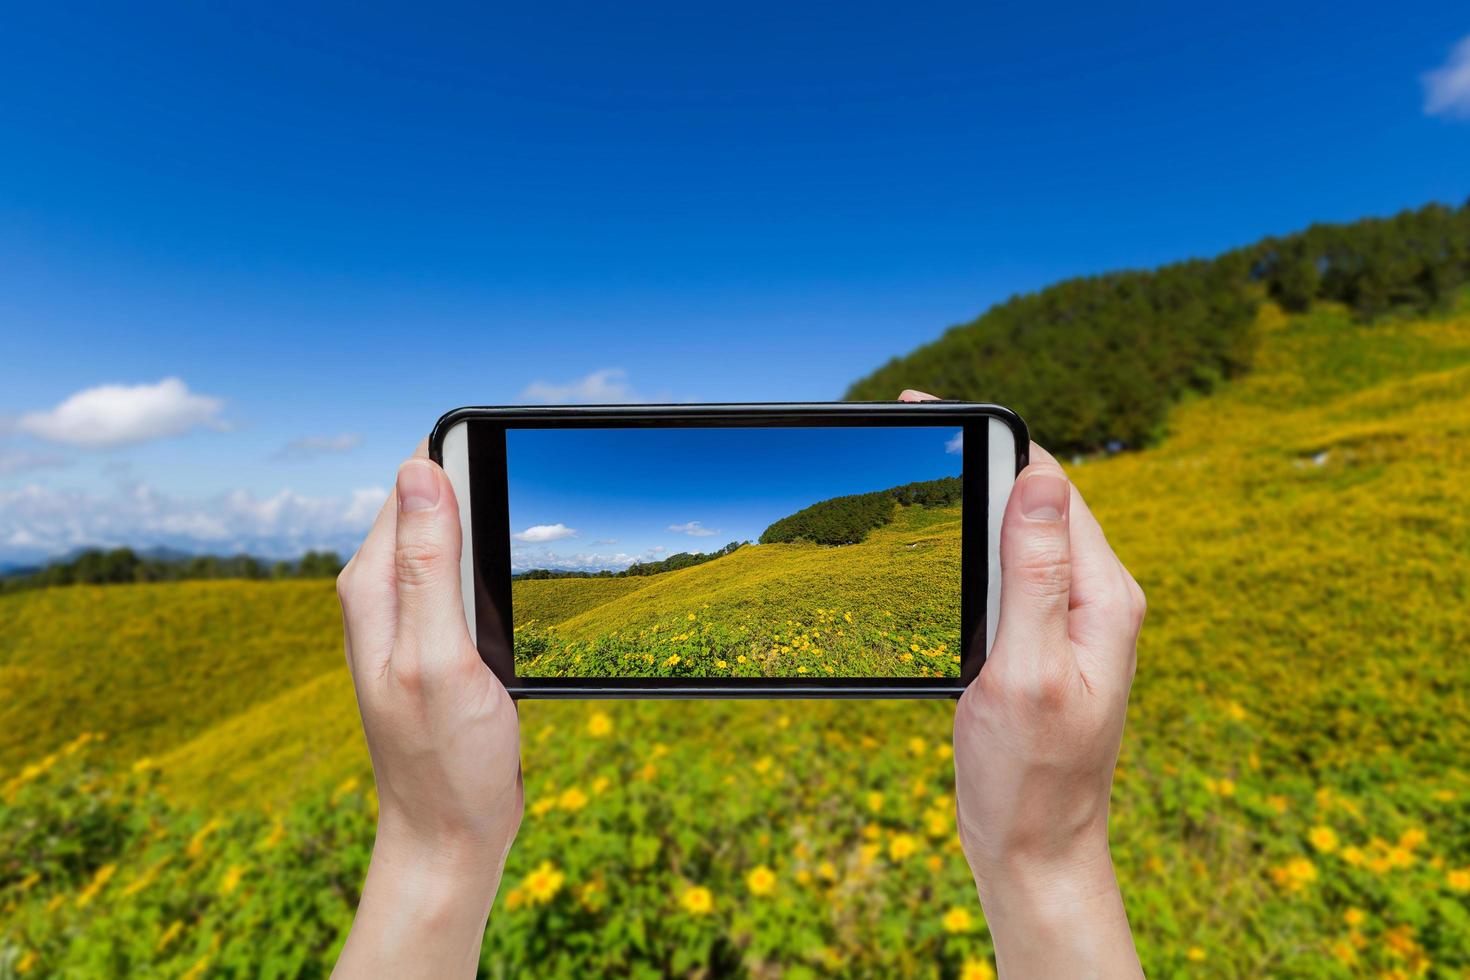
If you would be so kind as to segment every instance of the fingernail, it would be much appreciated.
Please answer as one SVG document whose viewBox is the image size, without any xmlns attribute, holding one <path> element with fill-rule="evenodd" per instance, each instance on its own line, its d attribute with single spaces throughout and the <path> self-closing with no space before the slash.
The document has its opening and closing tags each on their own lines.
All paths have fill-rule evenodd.
<svg viewBox="0 0 1470 980">
<path fill-rule="evenodd" d="M 1039 521 L 1059 521 L 1066 511 L 1070 493 L 1070 485 L 1066 479 L 1049 473 L 1039 473 L 1023 480 L 1020 488 L 1022 513 L 1027 519 Z"/>
<path fill-rule="evenodd" d="M 429 464 L 421 460 L 409 460 L 400 467 L 397 479 L 397 492 L 400 511 L 411 512 L 432 509 L 437 505 L 440 493 L 439 483 Z"/>
</svg>

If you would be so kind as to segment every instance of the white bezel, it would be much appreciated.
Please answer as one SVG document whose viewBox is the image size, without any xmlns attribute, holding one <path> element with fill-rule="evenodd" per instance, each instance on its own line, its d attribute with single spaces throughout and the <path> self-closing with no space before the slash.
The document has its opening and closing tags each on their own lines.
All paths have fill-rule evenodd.
<svg viewBox="0 0 1470 980">
<path fill-rule="evenodd" d="M 446 431 L 442 446 L 443 467 L 453 489 L 458 506 L 461 530 L 460 576 L 466 622 L 471 638 L 478 641 L 476 630 L 474 551 L 471 510 L 471 495 L 468 448 L 468 423 L 460 422 Z"/>
</svg>

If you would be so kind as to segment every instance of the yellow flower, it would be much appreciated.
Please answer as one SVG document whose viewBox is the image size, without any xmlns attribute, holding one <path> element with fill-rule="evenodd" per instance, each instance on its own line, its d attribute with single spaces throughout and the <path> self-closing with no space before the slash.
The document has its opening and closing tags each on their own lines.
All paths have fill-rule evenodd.
<svg viewBox="0 0 1470 980">
<path fill-rule="evenodd" d="M 1207 957 L 1205 950 L 1196 946 L 1188 949 L 1186 953 L 1187 959 L 1192 962 L 1204 962 Z"/>
<path fill-rule="evenodd" d="M 278 819 L 274 821 L 271 831 L 257 846 L 262 850 L 268 850 L 273 848 L 279 844 L 286 836 L 286 829 L 283 822 Z"/>
<path fill-rule="evenodd" d="M 186 854 L 193 859 L 202 856 L 205 840 L 222 824 L 218 818 L 213 818 L 204 824 L 191 838 L 186 848 Z"/>
<path fill-rule="evenodd" d="M 209 956 L 205 955 L 198 960 L 182 975 L 181 980 L 197 980 L 205 974 L 209 961 Z"/>
<path fill-rule="evenodd" d="M 16 964 L 15 968 L 16 974 L 24 974 L 29 972 L 34 966 L 37 960 L 38 956 L 35 950 L 28 950 Z"/>
<path fill-rule="evenodd" d="M 835 881 L 837 877 L 837 870 L 831 861 L 824 861 L 819 865 L 817 873 L 820 877 L 828 881 Z"/>
<path fill-rule="evenodd" d="M 696 614 L 691 612 L 691 613 L 687 614 L 687 621 L 696 621 Z"/>
<path fill-rule="evenodd" d="M 1279 814 L 1284 814 L 1289 807 L 1289 803 L 1285 797 L 1278 795 L 1271 795 L 1266 798 L 1266 803 L 1271 807 Z"/>
<path fill-rule="evenodd" d="M 586 806 L 588 798 L 580 788 L 573 786 L 562 792 L 557 800 L 557 804 L 561 809 L 574 812 Z"/>
<path fill-rule="evenodd" d="M 1414 856 L 1410 850 L 1401 846 L 1391 848 L 1385 856 L 1390 867 L 1401 868 L 1408 867 L 1413 864 Z"/>
<path fill-rule="evenodd" d="M 910 752 L 914 755 L 919 756 L 924 754 L 927 750 L 928 746 L 924 739 L 915 736 L 910 738 L 908 745 Z"/>
<path fill-rule="evenodd" d="M 246 869 L 239 865 L 232 865 L 226 872 L 221 881 L 218 893 L 222 896 L 228 896 L 237 888 Z"/>
<path fill-rule="evenodd" d="M 1342 850 L 1341 856 L 1344 862 L 1355 867 L 1361 865 L 1363 861 L 1363 854 L 1360 848 L 1353 846 L 1348 846 Z"/>
<path fill-rule="evenodd" d="M 1344 965 L 1351 966 L 1357 963 L 1357 953 L 1352 944 L 1347 941 L 1339 940 L 1332 945 L 1331 949 L 1332 955 Z"/>
<path fill-rule="evenodd" d="M 1287 873 L 1292 880 L 1303 885 L 1313 882 L 1317 879 L 1318 873 L 1314 864 L 1306 858 L 1297 858 L 1287 863 Z"/>
<path fill-rule="evenodd" d="M 1330 854 L 1337 850 L 1339 843 L 1337 835 L 1333 829 L 1324 825 L 1313 826 L 1308 835 L 1308 838 L 1312 846 L 1320 852 Z"/>
<path fill-rule="evenodd" d="M 557 798 L 548 796 L 537 800 L 531 807 L 532 815 L 538 817 L 543 815 L 555 807 L 557 802 Z"/>
<path fill-rule="evenodd" d="M 544 861 L 525 878 L 520 887 L 532 904 L 544 904 L 552 900 L 561 889 L 565 879 L 565 875 L 549 861 Z"/>
<path fill-rule="evenodd" d="M 911 644 L 909 648 L 910 652 L 918 652 L 921 648 L 916 644 Z"/>
<path fill-rule="evenodd" d="M 717 668 L 723 670 L 728 668 L 728 665 L 726 661 L 722 659 L 718 659 L 715 663 Z"/>
<path fill-rule="evenodd" d="M 1414 827 L 1405 831 L 1401 836 L 1399 842 L 1399 847 L 1403 848 L 1407 850 L 1412 850 L 1424 843 L 1427 838 L 1425 831 L 1420 828 Z"/>
<path fill-rule="evenodd" d="M 592 737 L 599 738 L 608 736 L 613 731 L 613 723 L 611 717 L 604 712 L 596 711 L 589 717 L 586 728 L 587 734 Z"/>
<path fill-rule="evenodd" d="M 607 790 L 610 785 L 610 779 L 606 776 L 599 776 L 593 781 L 592 788 L 594 795 L 600 795 Z"/>
<path fill-rule="evenodd" d="M 949 909 L 942 921 L 944 929 L 950 933 L 961 933 L 969 931 L 972 926 L 972 918 L 970 912 L 965 908 L 956 906 Z"/>
<path fill-rule="evenodd" d="M 680 903 L 684 909 L 692 915 L 701 916 L 709 914 L 713 909 L 713 902 L 712 895 L 708 889 L 702 886 L 691 886 L 684 891 L 680 899 Z"/>
<path fill-rule="evenodd" d="M 1227 714 L 1233 721 L 1243 721 L 1247 718 L 1247 713 L 1243 707 L 1236 702 L 1232 701 L 1227 704 L 1226 709 Z"/>
<path fill-rule="evenodd" d="M 1463 868 L 1451 870 L 1447 873 L 1447 884 L 1450 889 L 1457 892 L 1465 892 L 1470 891 L 1470 866 Z"/>
<path fill-rule="evenodd" d="M 1360 908 L 1352 907 L 1345 911 L 1343 917 L 1345 923 L 1350 927 L 1355 928 L 1363 923 L 1366 917 L 1364 912 Z"/>
<path fill-rule="evenodd" d="M 744 664 L 748 662 L 748 658 L 743 654 L 737 656 L 737 664 Z"/>
<path fill-rule="evenodd" d="M 989 961 L 982 959 L 967 959 L 964 963 L 960 974 L 961 980 L 995 980 L 996 975 Z"/>
<path fill-rule="evenodd" d="M 872 812 L 876 813 L 882 810 L 884 803 L 884 795 L 875 791 L 868 794 L 866 800 L 868 809 Z"/>
<path fill-rule="evenodd" d="M 895 861 L 903 861 L 916 852 L 919 846 L 918 841 L 911 835 L 901 833 L 894 836 L 889 843 L 889 854 L 891 859 Z"/>
<path fill-rule="evenodd" d="M 98 868 L 91 881 L 77 896 L 76 905 L 80 908 L 88 905 L 114 875 L 116 871 L 116 865 L 109 863 Z"/>
<path fill-rule="evenodd" d="M 746 883 L 749 890 L 755 896 L 766 896 L 772 894 L 776 888 L 777 878 L 774 872 L 768 866 L 760 865 L 751 870 L 746 877 Z"/>
<path fill-rule="evenodd" d="M 671 655 L 663 662 L 663 666 L 668 667 L 676 666 L 681 660 L 680 655 L 676 653 Z"/>
</svg>

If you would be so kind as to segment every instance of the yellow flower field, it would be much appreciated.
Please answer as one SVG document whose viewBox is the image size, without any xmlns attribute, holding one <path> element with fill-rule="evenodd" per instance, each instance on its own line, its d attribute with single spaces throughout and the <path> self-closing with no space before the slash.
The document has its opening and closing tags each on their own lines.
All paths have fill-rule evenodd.
<svg viewBox="0 0 1470 980">
<path fill-rule="evenodd" d="M 1466 976 L 1470 962 L 1470 479 L 1470 315 L 1361 325 L 1331 307 L 1289 320 L 1267 306 L 1254 371 L 1174 410 L 1156 448 L 1075 463 L 1070 470 L 1151 601 L 1111 813 L 1115 856 L 1143 962 L 1152 976 Z M 0 598 L 0 961 L 0 975 L 300 976 L 325 974 L 345 932 L 372 838 L 374 799 L 328 582 L 205 582 L 23 592 Z M 529 702 L 520 706 L 528 811 L 486 933 L 484 976 L 993 976 L 990 941 L 955 836 L 948 702 L 729 702 Z M 662 610 L 638 604 L 626 628 L 697 628 L 705 599 Z M 602 603 L 590 593 L 542 616 L 566 628 Z M 834 600 L 829 607 L 865 625 L 867 613 Z"/>
</svg>

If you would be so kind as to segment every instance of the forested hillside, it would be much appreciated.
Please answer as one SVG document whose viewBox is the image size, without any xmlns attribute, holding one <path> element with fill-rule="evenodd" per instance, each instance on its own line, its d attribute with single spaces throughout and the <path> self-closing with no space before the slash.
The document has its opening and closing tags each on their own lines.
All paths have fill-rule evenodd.
<svg viewBox="0 0 1470 980">
<path fill-rule="evenodd" d="M 871 531 L 893 521 L 895 505 L 924 506 L 944 506 L 961 501 L 962 484 L 958 476 L 911 483 L 885 490 L 842 496 L 818 502 L 773 523 L 763 532 L 759 539 L 762 544 L 805 542 L 830 545 L 843 545 L 862 542 Z"/>
<path fill-rule="evenodd" d="M 1372 218 L 1349 224 L 1320 224 L 1295 234 L 1273 238 L 1205 260 L 1190 260 L 1147 271 L 1123 271 L 1069 280 L 998 304 L 970 323 L 953 327 L 939 339 L 891 361 L 849 388 L 847 399 L 886 400 L 908 386 L 946 397 L 1007 404 L 1027 418 L 1034 439 L 1055 450 L 1088 451 L 1114 444 L 1137 448 L 1160 436 L 1167 408 L 1187 393 L 1206 391 L 1249 368 L 1259 339 L 1252 327 L 1261 300 L 1272 299 L 1288 312 L 1301 312 L 1320 299 L 1343 304 L 1362 322 L 1399 308 L 1426 314 L 1448 306 L 1460 286 L 1470 280 L 1470 204 L 1454 208 L 1435 204 L 1384 219 Z"/>
</svg>

